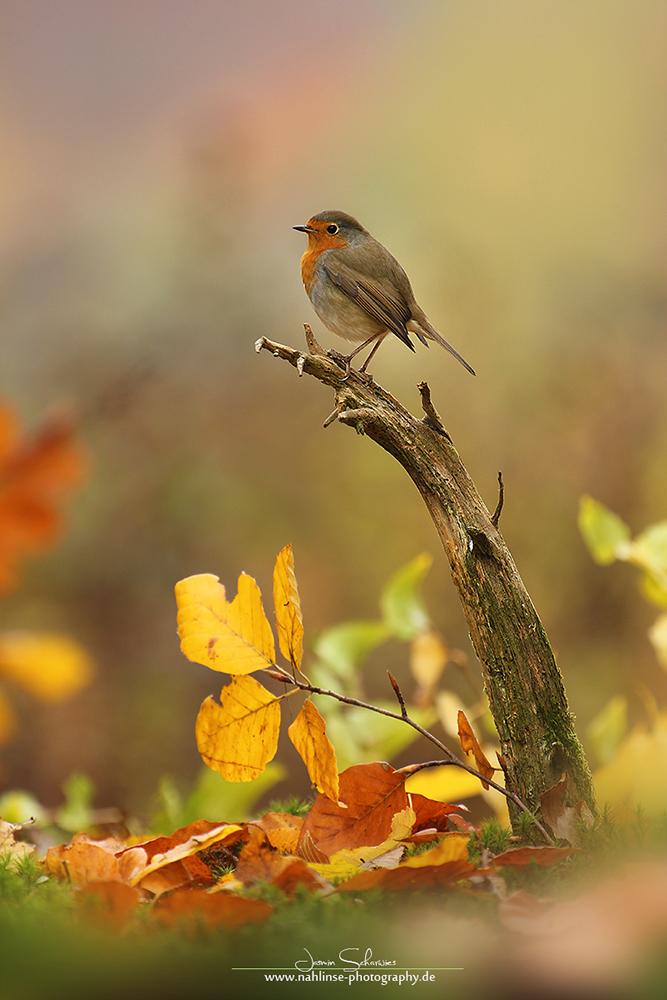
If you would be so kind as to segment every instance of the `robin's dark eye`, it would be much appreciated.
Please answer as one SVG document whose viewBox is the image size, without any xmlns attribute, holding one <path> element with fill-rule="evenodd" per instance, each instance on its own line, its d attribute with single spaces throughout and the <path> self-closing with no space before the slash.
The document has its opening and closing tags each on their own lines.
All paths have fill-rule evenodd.
<svg viewBox="0 0 667 1000">
<path fill-rule="evenodd" d="M 332 235 L 336 234 L 338 231 L 339 227 L 335 224 L 331 223 L 328 227 L 327 225 L 327 232 Z"/>
</svg>

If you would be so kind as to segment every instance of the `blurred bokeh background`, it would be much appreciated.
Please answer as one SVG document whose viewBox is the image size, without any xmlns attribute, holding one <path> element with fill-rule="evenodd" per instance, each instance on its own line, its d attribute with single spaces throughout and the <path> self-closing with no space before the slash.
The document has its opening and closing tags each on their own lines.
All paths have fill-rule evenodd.
<svg viewBox="0 0 667 1000">
<path fill-rule="evenodd" d="M 61 784 L 74 769 L 92 775 L 99 803 L 141 813 L 166 772 L 187 790 L 200 766 L 193 725 L 201 699 L 219 689 L 221 678 L 182 658 L 175 630 L 174 583 L 190 573 L 215 572 L 234 594 L 238 572 L 253 574 L 268 599 L 274 557 L 287 541 L 293 544 L 308 639 L 341 620 L 377 617 L 378 594 L 391 572 L 425 550 L 436 557 L 423 591 L 434 623 L 453 646 L 470 652 L 465 623 L 428 515 L 404 472 L 372 443 L 337 425 L 321 429 L 332 402 L 327 390 L 252 346 L 261 335 L 300 347 L 306 320 L 327 347 L 334 339 L 315 320 L 298 276 L 304 237 L 291 229 L 327 207 L 351 212 L 400 259 L 430 319 L 478 371 L 474 380 L 444 352 L 386 344 L 373 363 L 376 379 L 417 413 L 417 381 L 427 378 L 437 407 L 489 508 L 495 507 L 497 470 L 502 469 L 507 492 L 501 527 L 554 646 L 580 733 L 613 694 L 626 695 L 632 719 L 641 717 L 646 688 L 664 705 L 667 687 L 645 632 L 656 614 L 639 596 L 631 566 L 594 566 L 577 530 L 578 498 L 588 492 L 621 515 L 635 532 L 665 516 L 667 493 L 667 390 L 666 7 L 662 0 L 438 0 L 283 0 L 65 0 L 2 2 L 0 236 L 4 281 L 0 359 L 0 391 L 29 427 L 63 400 L 75 404 L 90 463 L 90 478 L 69 506 L 69 525 L 58 548 L 25 567 L 22 584 L 2 604 L 2 627 L 62 630 L 87 646 L 98 666 L 95 681 L 68 703 L 48 706 L 16 694 L 19 731 L 3 753 L 2 786 L 29 790 L 48 806 L 61 801 Z M 406 647 L 389 644 L 373 662 L 367 688 L 385 694 L 384 667 L 405 671 Z M 289 747 L 282 749 L 293 776 L 283 788 L 308 790 L 306 773 Z"/>
</svg>

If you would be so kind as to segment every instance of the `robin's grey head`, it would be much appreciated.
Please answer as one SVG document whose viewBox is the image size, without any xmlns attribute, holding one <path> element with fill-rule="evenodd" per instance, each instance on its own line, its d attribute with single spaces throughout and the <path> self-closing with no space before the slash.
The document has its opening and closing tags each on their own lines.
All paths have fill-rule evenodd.
<svg viewBox="0 0 667 1000">
<path fill-rule="evenodd" d="M 297 230 L 308 234 L 310 239 L 319 243 L 327 242 L 333 247 L 340 247 L 356 242 L 360 236 L 368 236 L 367 230 L 353 217 L 343 212 L 335 210 L 327 210 L 311 217 L 306 225 L 292 227 Z"/>
</svg>

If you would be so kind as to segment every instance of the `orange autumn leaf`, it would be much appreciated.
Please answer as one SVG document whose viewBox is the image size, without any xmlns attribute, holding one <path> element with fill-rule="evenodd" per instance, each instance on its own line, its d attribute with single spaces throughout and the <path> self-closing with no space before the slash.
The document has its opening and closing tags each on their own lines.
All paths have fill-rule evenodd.
<svg viewBox="0 0 667 1000">
<path fill-rule="evenodd" d="M 302 858 L 281 855 L 271 846 L 267 834 L 255 827 L 250 839 L 244 846 L 239 855 L 235 871 L 236 878 L 247 886 L 253 886 L 260 882 L 273 886 L 292 896 L 299 885 L 315 889 L 321 888 L 322 882 Z"/>
<path fill-rule="evenodd" d="M 339 886 L 337 892 L 366 891 L 374 889 L 411 890 L 424 889 L 455 882 L 469 877 L 478 870 L 474 862 L 468 861 L 468 838 L 456 835 L 448 838 L 431 850 L 407 859 L 392 869 L 380 869 L 361 872 Z"/>
<path fill-rule="evenodd" d="M 154 909 L 154 915 L 160 922 L 172 926 L 180 926 L 185 921 L 190 920 L 196 927 L 202 922 L 212 927 L 222 926 L 229 930 L 234 930 L 247 924 L 259 924 L 264 922 L 273 914 L 273 907 L 263 901 L 243 898 L 228 893 L 210 894 L 201 889 L 181 888 L 158 900 Z"/>
<path fill-rule="evenodd" d="M 48 873 L 63 881 L 69 881 L 76 885 L 81 886 L 93 882 L 123 881 L 113 849 L 83 839 L 48 849 L 43 864 Z"/>
<path fill-rule="evenodd" d="M 217 577 L 211 574 L 201 574 L 186 578 L 176 584 L 175 591 L 178 609 L 177 621 L 182 653 L 191 660 L 217 671 L 243 675 L 275 665 L 275 648 L 273 635 L 262 605 L 260 592 L 253 578 L 245 574 L 239 575 L 237 595 L 230 604 L 226 599 L 226 590 Z"/>
<path fill-rule="evenodd" d="M 116 855 L 120 877 L 130 885 L 138 885 L 154 893 L 161 892 L 192 881 L 207 883 L 214 881 L 209 868 L 195 855 L 215 844 L 235 842 L 241 838 L 243 828 L 235 824 L 218 824 L 200 820 L 174 832 L 171 836 L 155 838 L 120 850 Z"/>
<path fill-rule="evenodd" d="M 62 527 L 61 503 L 63 494 L 81 481 L 85 465 L 82 448 L 74 442 L 74 426 L 72 421 L 63 415 L 55 415 L 47 419 L 31 438 L 21 438 L 17 428 L 15 418 L 6 404 L 0 402 L 0 594 L 16 584 L 17 567 L 20 559 L 29 553 L 46 549 L 55 541 Z"/>
<path fill-rule="evenodd" d="M 287 813 L 272 812 L 267 814 L 253 824 L 264 831 L 270 844 L 280 852 L 284 854 L 296 854 L 300 831 L 303 824 L 303 817 Z"/>
<path fill-rule="evenodd" d="M 98 882 L 90 882 L 80 888 L 77 900 L 82 909 L 85 919 L 91 919 L 95 922 L 119 930 L 124 927 L 141 900 L 141 894 L 137 889 L 118 881 L 102 881 Z"/>
<path fill-rule="evenodd" d="M 222 688 L 219 706 L 210 695 L 203 703 L 196 720 L 196 738 L 199 751 L 205 763 L 229 781 L 251 781 L 260 775 L 277 751 L 280 720 L 280 701 L 253 678 L 245 675 L 232 678 L 229 685 Z"/>
<path fill-rule="evenodd" d="M 300 669 L 303 653 L 303 641 L 304 629 L 300 601 L 294 569 L 292 546 L 287 544 L 279 554 L 276 560 L 273 577 L 273 591 L 280 650 L 285 657 L 298 669 Z"/>
<path fill-rule="evenodd" d="M 528 846 L 506 851 L 492 859 L 492 865 L 519 867 L 527 866 L 532 862 L 540 866 L 550 866 L 567 857 L 580 852 L 579 848 L 564 848 L 547 846 L 543 847 L 532 847 Z"/>
<path fill-rule="evenodd" d="M 453 805 L 434 800 L 417 793 L 410 793 L 411 804 L 416 814 L 416 818 L 413 829 L 415 833 L 425 829 L 434 829 L 439 832 L 446 832 L 449 827 L 448 817 L 452 814 L 468 810 L 462 805 Z"/>
<path fill-rule="evenodd" d="M 310 698 L 304 702 L 300 711 L 288 730 L 289 738 L 304 761 L 311 779 L 318 791 L 337 803 L 339 796 L 339 781 L 335 749 L 326 735 L 326 724 Z"/>
<path fill-rule="evenodd" d="M 299 842 L 299 850 L 305 842 L 328 858 L 341 849 L 378 846 L 388 840 L 392 831 L 392 821 L 395 815 L 408 809 L 408 798 L 404 787 L 406 776 L 396 771 L 388 764 L 375 762 L 351 766 L 340 775 L 339 795 L 340 805 L 321 793 L 311 808 L 304 822 Z"/>
<path fill-rule="evenodd" d="M 462 748 L 466 754 L 473 753 L 478 770 L 488 778 L 492 778 L 496 769 L 490 763 L 482 750 L 480 745 L 468 720 L 463 712 L 459 710 L 458 715 L 458 733 Z M 489 785 L 482 780 L 482 784 L 485 789 L 489 789 Z"/>
</svg>

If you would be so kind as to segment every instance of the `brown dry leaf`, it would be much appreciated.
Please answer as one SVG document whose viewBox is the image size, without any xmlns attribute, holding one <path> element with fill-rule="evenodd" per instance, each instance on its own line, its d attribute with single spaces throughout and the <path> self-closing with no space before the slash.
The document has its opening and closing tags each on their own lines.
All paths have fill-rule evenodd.
<svg viewBox="0 0 667 1000">
<path fill-rule="evenodd" d="M 119 850 L 116 855 L 120 877 L 131 885 L 141 884 L 141 888 L 157 894 L 194 880 L 206 884 L 215 881 L 207 865 L 194 855 L 216 844 L 236 842 L 242 838 L 243 827 L 235 824 L 218 824 L 200 820 L 176 831 L 170 837 L 160 837 Z"/>
<path fill-rule="evenodd" d="M 252 781 L 263 772 L 268 762 L 273 759 L 277 750 L 280 721 L 280 698 L 273 695 L 253 678 L 248 676 L 233 677 L 230 684 L 222 688 L 219 706 L 210 695 L 202 704 L 196 722 L 196 738 L 199 751 L 205 763 L 229 781 Z"/>
<path fill-rule="evenodd" d="M 182 653 L 191 660 L 217 671 L 243 675 L 275 665 L 275 649 L 273 635 L 262 605 L 260 592 L 253 578 L 243 574 L 238 578 L 238 594 L 231 603 L 227 602 L 225 588 L 213 574 L 200 574 L 182 580 L 176 584 L 175 591 L 178 609 L 177 621 Z"/>
<path fill-rule="evenodd" d="M 99 882 L 90 882 L 79 889 L 78 901 L 82 908 L 85 920 L 90 919 L 119 931 L 124 927 L 141 900 L 141 894 L 137 889 L 119 881 L 101 881 Z"/>
<path fill-rule="evenodd" d="M 72 420 L 63 414 L 49 417 L 31 438 L 21 438 L 13 415 L 6 403 L 0 403 L 0 594 L 15 586 L 18 561 L 27 554 L 48 548 L 56 539 L 62 527 L 62 516 L 59 509 L 64 492 L 78 485 L 83 477 L 85 464 L 82 448 L 74 442 L 74 425 Z"/>
<path fill-rule="evenodd" d="M 318 790 L 336 804 L 339 798 L 339 781 L 335 749 L 326 735 L 326 723 L 309 697 L 303 704 L 296 718 L 289 728 L 287 734 L 306 765 L 311 780 Z"/>
<path fill-rule="evenodd" d="M 392 832 L 392 822 L 395 814 L 403 812 L 409 808 L 408 799 L 404 786 L 406 776 L 396 771 L 386 763 L 376 762 L 351 766 L 340 775 L 339 797 L 344 806 L 336 803 L 324 795 L 319 795 L 305 819 L 299 842 L 299 853 L 306 836 L 310 837 L 315 848 L 329 858 L 340 850 L 361 847 L 372 847 L 385 843 Z"/>
<path fill-rule="evenodd" d="M 266 834 L 270 844 L 280 852 L 284 854 L 296 854 L 300 831 L 303 824 L 303 818 L 289 813 L 281 813 L 273 812 L 267 814 L 253 824 L 263 830 Z"/>
<path fill-rule="evenodd" d="M 453 805 L 434 800 L 417 793 L 411 793 L 409 798 L 416 815 L 413 831 L 415 833 L 428 828 L 432 828 L 439 832 L 445 832 L 449 829 L 448 818 L 451 814 L 469 811 L 463 804 Z"/>
<path fill-rule="evenodd" d="M 71 843 L 49 848 L 43 862 L 45 869 L 52 875 L 61 880 L 70 881 L 74 884 L 80 886 L 93 882 L 123 881 L 114 851 L 87 840 L 82 839 Z"/>
<path fill-rule="evenodd" d="M 293 894 L 297 885 L 305 885 L 311 888 L 320 888 L 322 883 L 317 876 L 301 858 L 281 855 L 271 846 L 267 834 L 254 825 L 249 825 L 251 836 L 249 842 L 245 844 L 239 856 L 235 872 L 236 877 L 247 886 L 263 883 L 273 885 L 289 895 Z"/>
<path fill-rule="evenodd" d="M 292 546 L 287 544 L 277 556 L 273 577 L 273 592 L 280 651 L 299 671 L 303 655 L 303 641 L 304 629 L 300 601 L 294 569 Z"/>
<path fill-rule="evenodd" d="M 462 748 L 466 754 L 473 753 L 478 770 L 488 778 L 492 778 L 496 770 L 490 763 L 482 750 L 480 745 L 468 720 L 463 712 L 459 710 L 457 718 L 458 724 L 458 733 Z M 489 789 L 489 785 L 482 780 L 482 784 L 485 789 Z"/>
<path fill-rule="evenodd" d="M 455 882 L 469 877 L 479 871 L 473 862 L 468 861 L 468 838 L 454 834 L 431 850 L 407 859 L 394 869 L 369 871 L 360 873 L 338 887 L 337 892 L 364 891 L 374 889 L 417 890 Z"/>
<path fill-rule="evenodd" d="M 197 926 L 202 922 L 212 927 L 223 926 L 230 931 L 249 924 L 262 924 L 273 914 L 273 907 L 263 901 L 243 898 L 227 893 L 210 894 L 201 889 L 181 888 L 160 899 L 156 904 L 153 911 L 157 920 L 170 926 L 177 926 L 189 921 Z"/>
<path fill-rule="evenodd" d="M 580 822 L 590 828 L 594 821 L 592 814 L 585 802 L 581 800 L 573 807 L 565 805 L 564 798 L 567 787 L 567 780 L 564 772 L 559 782 L 540 795 L 541 810 L 544 819 L 551 829 L 555 837 L 566 840 L 572 845 L 576 845 L 579 841 Z"/>
<path fill-rule="evenodd" d="M 554 864 L 566 857 L 582 852 L 577 848 L 565 848 L 545 846 L 546 847 L 523 847 L 506 851 L 492 859 L 492 865 L 521 867 L 534 863 L 540 866 L 546 867 Z"/>
<path fill-rule="evenodd" d="M 481 834 L 481 827 L 478 826 L 466 820 L 461 816 L 455 813 L 450 816 L 450 821 L 455 827 L 463 832 L 468 833 L 473 832 L 477 834 Z"/>
</svg>

